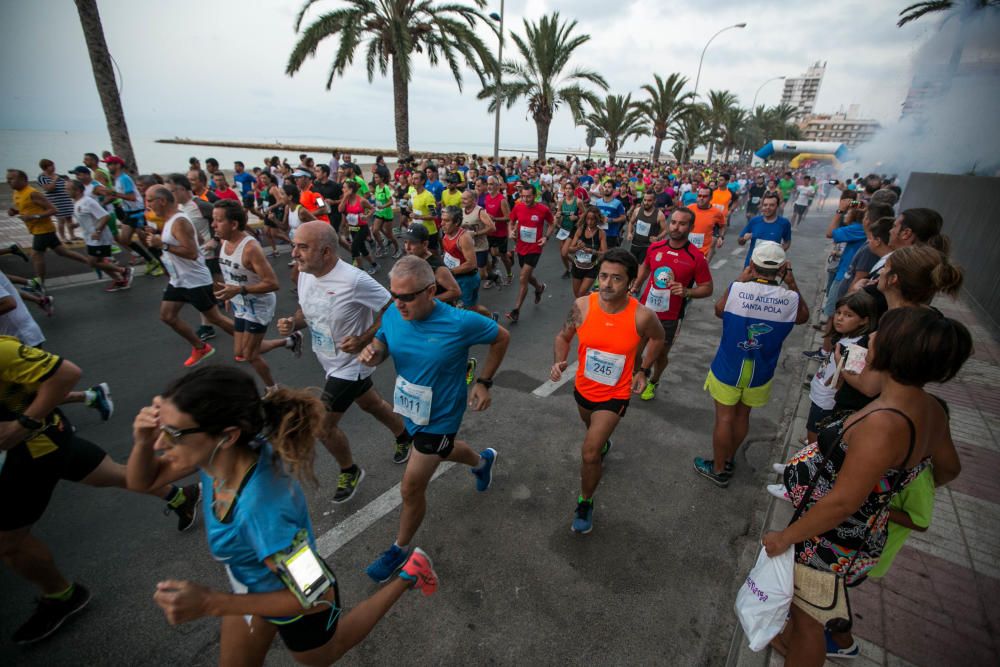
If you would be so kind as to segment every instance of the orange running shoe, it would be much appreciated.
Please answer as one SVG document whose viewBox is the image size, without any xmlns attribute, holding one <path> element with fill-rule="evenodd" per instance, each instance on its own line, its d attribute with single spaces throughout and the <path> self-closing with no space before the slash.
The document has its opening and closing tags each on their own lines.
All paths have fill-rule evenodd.
<svg viewBox="0 0 1000 667">
<path fill-rule="evenodd" d="M 215 353 L 215 348 L 206 343 L 202 349 L 192 348 L 191 356 L 184 362 L 184 367 L 193 367 L 197 365 L 207 358 L 211 356 Z"/>
</svg>

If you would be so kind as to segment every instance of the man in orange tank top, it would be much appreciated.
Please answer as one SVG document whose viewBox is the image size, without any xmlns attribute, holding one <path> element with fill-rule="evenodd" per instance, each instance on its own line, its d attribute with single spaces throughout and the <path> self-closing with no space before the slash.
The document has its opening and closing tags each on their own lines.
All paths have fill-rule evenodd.
<svg viewBox="0 0 1000 667">
<path fill-rule="evenodd" d="M 641 393 L 664 343 L 664 331 L 655 314 L 629 295 L 628 287 L 638 274 L 638 262 L 629 251 L 617 247 L 608 251 L 598 265 L 599 292 L 576 299 L 562 329 L 555 339 L 555 360 L 550 373 L 551 381 L 558 382 L 567 367 L 567 359 L 574 336 L 579 338 L 578 355 L 574 394 L 581 418 L 587 429 L 582 447 L 581 490 L 572 527 L 573 532 L 586 534 L 592 530 L 593 496 L 601 479 L 603 462 L 612 445 L 610 436 L 625 413 L 632 393 Z M 633 374 L 637 353 L 643 343 L 645 347 L 639 372 Z"/>
</svg>

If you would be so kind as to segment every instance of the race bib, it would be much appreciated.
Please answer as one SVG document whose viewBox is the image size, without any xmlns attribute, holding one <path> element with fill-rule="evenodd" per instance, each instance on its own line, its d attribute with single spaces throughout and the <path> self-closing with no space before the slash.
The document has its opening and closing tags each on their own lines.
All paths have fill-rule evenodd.
<svg viewBox="0 0 1000 667">
<path fill-rule="evenodd" d="M 569 230 L 563 229 L 559 229 L 555 237 L 559 240 L 564 240 L 569 238 L 570 234 Z"/>
<path fill-rule="evenodd" d="M 337 348 L 330 329 L 327 325 L 317 322 L 308 322 L 311 334 L 311 342 L 314 353 L 321 354 L 330 357 L 336 356 Z"/>
<path fill-rule="evenodd" d="M 247 314 L 252 316 L 256 314 L 256 299 L 250 296 L 236 295 L 231 301 L 235 317 L 244 319 Z"/>
<path fill-rule="evenodd" d="M 758 196 L 755 196 L 751 198 L 751 202 L 754 204 L 758 204 L 761 200 L 762 199 Z"/>
<path fill-rule="evenodd" d="M 454 269 L 461 265 L 460 260 L 446 251 L 443 255 L 443 261 L 446 267 L 450 269 Z"/>
<path fill-rule="evenodd" d="M 348 224 L 353 226 L 357 226 L 359 222 L 359 215 L 355 213 L 349 213 L 346 215 Z"/>
<path fill-rule="evenodd" d="M 527 227 L 523 225 L 519 227 L 519 232 L 520 240 L 525 243 L 537 243 L 538 231 L 536 227 Z"/>
<path fill-rule="evenodd" d="M 398 376 L 395 384 L 394 395 L 394 412 L 409 419 L 415 424 L 424 426 L 429 425 L 433 393 L 432 388 L 411 383 L 405 380 L 402 376 Z"/>
<path fill-rule="evenodd" d="M 592 252 L 585 250 L 578 250 L 575 254 L 576 262 L 580 264 L 591 264 L 594 256 Z"/>
<path fill-rule="evenodd" d="M 689 242 L 699 248 L 704 246 L 705 237 L 705 233 L 691 233 L 688 238 Z"/>
<path fill-rule="evenodd" d="M 615 386 L 621 377 L 625 366 L 626 356 L 624 355 L 605 352 L 588 347 L 585 357 L 585 367 L 584 374 L 587 378 L 604 385 Z"/>
<path fill-rule="evenodd" d="M 651 285 L 647 297 L 645 305 L 651 310 L 655 312 L 667 312 L 670 307 L 670 299 L 671 293 L 669 289 L 662 289 Z"/>
<path fill-rule="evenodd" d="M 648 222 L 639 220 L 641 221 L 637 221 L 635 231 L 637 235 L 644 236 L 649 236 L 651 229 L 651 224 Z"/>
</svg>

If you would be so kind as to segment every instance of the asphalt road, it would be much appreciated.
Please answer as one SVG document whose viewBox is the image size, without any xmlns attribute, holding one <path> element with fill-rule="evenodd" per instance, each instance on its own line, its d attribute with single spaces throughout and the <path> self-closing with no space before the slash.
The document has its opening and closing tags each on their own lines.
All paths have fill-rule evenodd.
<svg viewBox="0 0 1000 667">
<path fill-rule="evenodd" d="M 594 532 L 582 537 L 569 529 L 578 489 L 579 448 L 583 435 L 569 383 L 544 399 L 530 393 L 547 379 L 553 341 L 572 300 L 556 252 L 548 250 L 538 269 L 548 288 L 539 307 L 527 300 L 493 393 L 493 406 L 485 413 L 467 413 L 461 434 L 477 449 L 493 446 L 501 453 L 492 489 L 478 495 L 468 470 L 457 465 L 431 483 L 427 517 L 414 542 L 431 553 L 442 582 L 434 598 L 408 594 L 344 662 L 348 664 L 697 665 L 725 663 L 736 620 L 731 608 L 744 570 L 739 561 L 760 532 L 768 472 L 802 381 L 801 349 L 808 325 L 796 329 L 787 341 L 770 405 L 753 412 L 748 444 L 739 451 L 736 476 L 727 490 L 719 489 L 692 471 L 692 456 L 711 455 L 712 400 L 701 388 L 721 330 L 708 298 L 692 305 L 671 356 L 672 361 L 653 402 L 634 401 L 618 430 L 596 498 Z M 51 639 L 24 650 L 9 644 L 9 636 L 30 611 L 35 590 L 7 569 L 0 569 L 0 664 L 207 665 L 218 661 L 219 621 L 209 618 L 178 627 L 169 627 L 151 598 L 157 580 L 182 577 L 226 590 L 225 572 L 210 558 L 201 525 L 181 535 L 159 499 L 63 482 L 34 532 L 51 547 L 64 574 L 91 587 L 94 599 L 88 609 Z M 156 319 L 163 279 L 138 277 L 131 291 L 106 295 L 97 283 L 56 290 L 57 313 L 51 320 L 35 312 L 48 338 L 47 346 L 84 368 L 83 384 L 108 381 L 117 403 L 114 418 L 103 424 L 94 411 L 77 405 L 66 408 L 81 435 L 102 445 L 120 462 L 129 455 L 131 417 L 182 370 L 187 345 Z M 341 423 L 367 476 L 355 499 L 344 505 L 331 504 L 338 466 L 321 447 L 316 457 L 320 488 L 307 490 L 317 536 L 370 512 L 369 504 L 399 482 L 403 468 L 391 462 L 392 436 L 372 418 L 354 407 Z M 362 569 L 395 538 L 398 507 L 341 545 L 330 560 L 339 577 L 347 608 L 376 590 Z M 812 301 L 824 266 L 826 214 L 814 214 L 796 231 L 789 255 L 804 294 Z M 280 383 L 297 386 L 322 386 L 323 373 L 308 348 L 300 360 L 279 349 L 267 359 Z M 739 224 L 713 261 L 717 297 L 742 268 L 743 254 L 733 255 Z M 514 291 L 485 290 L 482 302 L 496 310 L 510 309 Z M 391 395 L 394 372 L 389 364 L 375 372 L 375 385 L 383 396 Z M 231 363 L 231 341 L 221 334 L 214 363 Z M 293 664 L 278 639 L 267 664 Z M 279 313 L 292 313 L 295 297 L 285 288 L 279 294 Z M 287 288 L 286 255 L 274 263 Z M 16 261 L 4 256 L 0 268 L 17 270 Z"/>
</svg>

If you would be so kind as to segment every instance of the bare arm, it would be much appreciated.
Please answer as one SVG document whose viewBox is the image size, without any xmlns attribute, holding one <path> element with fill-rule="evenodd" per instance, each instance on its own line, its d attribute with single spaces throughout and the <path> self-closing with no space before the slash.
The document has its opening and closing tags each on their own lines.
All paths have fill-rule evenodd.
<svg viewBox="0 0 1000 667">
<path fill-rule="evenodd" d="M 32 216 L 28 216 L 38 219 L 49 216 L 56 215 L 57 211 L 50 201 L 41 193 L 36 191 L 31 193 L 31 201 L 36 205 L 44 209 L 42 213 Z"/>
<path fill-rule="evenodd" d="M 196 468 L 184 467 L 157 457 L 154 452 L 154 444 L 160 436 L 160 406 L 163 400 L 157 395 L 150 405 L 141 409 L 135 418 L 133 424 L 133 447 L 126 465 L 126 487 L 133 491 L 147 492 L 184 478 L 195 472 Z"/>
<path fill-rule="evenodd" d="M 357 336 L 347 336 L 342 339 L 339 344 L 341 350 L 353 354 L 358 353 L 374 340 L 375 335 L 380 327 L 383 314 L 388 309 L 392 302 L 390 298 L 381 309 L 374 314 L 373 323 L 369 328 Z"/>
<path fill-rule="evenodd" d="M 458 245 L 465 259 L 460 265 L 451 270 L 454 275 L 469 275 L 478 272 L 478 268 L 475 249 L 471 234 L 462 234 L 459 239 Z"/>
<path fill-rule="evenodd" d="M 461 290 L 454 276 L 448 268 L 442 266 L 435 271 L 436 283 L 445 290 L 435 297 L 445 303 L 455 303 L 461 296 Z"/>
<path fill-rule="evenodd" d="M 13 296 L 6 296 L 0 299 L 0 315 L 5 314 L 15 309 L 17 305 L 16 300 Z"/>
<path fill-rule="evenodd" d="M 584 315 L 583 311 L 586 307 L 586 297 L 582 297 L 575 300 L 560 331 L 555 337 L 554 346 L 554 363 L 550 371 L 550 379 L 557 382 L 568 365 L 567 360 L 572 341 L 576 334 L 577 328 L 583 323 Z"/>
<path fill-rule="evenodd" d="M 479 220 L 484 226 L 482 230 L 475 232 L 475 236 L 485 236 L 495 232 L 495 225 L 492 218 L 481 208 L 479 215 Z"/>
<path fill-rule="evenodd" d="M 66 398 L 67 394 L 71 391 L 82 374 L 80 368 L 67 360 L 63 359 L 54 373 L 41 383 L 33 400 L 22 412 L 24 416 L 43 423 L 50 413 Z M 0 440 L 0 450 L 8 450 L 21 443 L 29 436 L 31 432 L 15 420 L 0 422 L 4 426 Z"/>
</svg>

